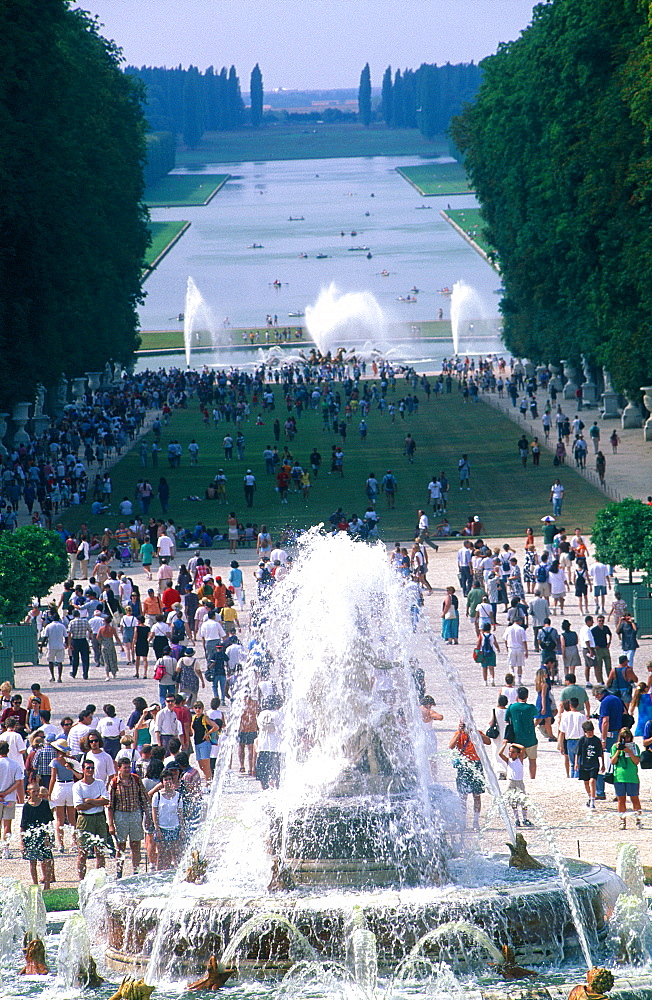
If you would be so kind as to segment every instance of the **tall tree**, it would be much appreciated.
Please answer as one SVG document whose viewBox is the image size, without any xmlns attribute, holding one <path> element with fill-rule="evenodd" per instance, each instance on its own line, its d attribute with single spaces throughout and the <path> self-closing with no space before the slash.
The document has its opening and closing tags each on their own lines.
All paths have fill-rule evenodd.
<svg viewBox="0 0 652 1000">
<path fill-rule="evenodd" d="M 508 44 L 482 63 L 484 78 L 476 103 L 453 125 L 455 143 L 465 153 L 467 167 L 481 203 L 488 239 L 497 251 L 506 291 L 502 304 L 508 349 L 536 361 L 579 360 L 582 353 L 596 366 L 607 365 L 617 387 L 633 395 L 652 378 L 652 198 L 649 137 L 651 29 L 647 4 L 631 0 L 556 0 L 536 7 L 532 24 L 517 41 Z"/>
<path fill-rule="evenodd" d="M 234 66 L 232 65 L 229 71 L 227 89 L 228 115 L 228 128 L 235 129 L 241 126 L 243 114 L 244 106 L 241 95 L 240 83 Z"/>
<path fill-rule="evenodd" d="M 63 372 L 70 376 L 101 368 L 108 359 L 129 364 L 138 345 L 136 305 L 142 300 L 140 277 L 148 239 L 146 210 L 142 205 L 146 123 L 142 113 L 143 87 L 121 71 L 119 50 L 99 35 L 96 21 L 79 9 L 71 10 L 65 0 L 9 0 L 0 6 L 0 119 L 2 123 L 2 154 L 0 158 L 0 321 L 0 399 L 3 410 L 17 400 L 32 398 L 38 381 L 52 388 Z"/>
<path fill-rule="evenodd" d="M 371 84 L 369 63 L 367 63 L 361 72 L 358 97 L 358 111 L 359 119 L 365 127 L 369 126 L 371 119 Z"/>
<path fill-rule="evenodd" d="M 200 81 L 199 74 L 196 68 L 191 66 L 185 80 L 183 94 L 183 138 L 185 145 L 191 149 L 196 149 L 203 133 L 202 120 L 202 109 L 200 99 Z"/>
<path fill-rule="evenodd" d="M 251 123 L 253 128 L 257 128 L 261 125 L 263 110 L 263 83 L 262 74 L 257 62 L 251 73 L 250 82 L 250 91 Z"/>
<path fill-rule="evenodd" d="M 392 71 L 390 65 L 385 70 L 382 81 L 381 102 L 381 111 L 384 122 L 389 128 L 393 123 L 393 114 Z"/>
</svg>

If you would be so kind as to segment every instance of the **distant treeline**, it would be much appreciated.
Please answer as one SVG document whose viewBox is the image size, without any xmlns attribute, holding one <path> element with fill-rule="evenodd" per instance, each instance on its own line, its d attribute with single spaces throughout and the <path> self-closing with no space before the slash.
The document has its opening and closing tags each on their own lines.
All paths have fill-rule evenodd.
<svg viewBox="0 0 652 1000">
<path fill-rule="evenodd" d="M 460 113 L 464 105 L 475 100 L 482 78 L 482 72 L 478 65 L 470 63 L 436 65 L 423 63 L 417 70 L 406 69 L 402 72 L 398 68 L 393 75 L 389 65 L 383 76 L 379 112 L 381 118 L 389 128 L 419 128 L 425 138 L 446 132 L 452 117 Z M 360 117 L 364 121 L 364 114 L 360 108 Z M 361 75 L 361 91 L 363 82 Z"/>
</svg>

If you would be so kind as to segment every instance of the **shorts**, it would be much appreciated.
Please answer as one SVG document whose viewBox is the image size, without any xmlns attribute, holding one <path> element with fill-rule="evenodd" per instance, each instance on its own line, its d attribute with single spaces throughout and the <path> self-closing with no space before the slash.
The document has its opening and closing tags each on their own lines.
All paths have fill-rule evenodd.
<svg viewBox="0 0 652 1000">
<path fill-rule="evenodd" d="M 56 807 L 73 806 L 73 789 L 74 781 L 64 782 L 55 781 L 52 794 L 50 798 L 50 805 Z"/>
<path fill-rule="evenodd" d="M 507 664 L 509 668 L 523 668 L 525 664 L 525 656 L 524 649 L 518 648 L 520 649 L 510 649 L 508 652 L 508 657 Z"/>
<path fill-rule="evenodd" d="M 533 760 L 537 758 L 538 750 L 538 743 L 533 745 L 525 748 L 526 755 L 528 759 Z"/>
<path fill-rule="evenodd" d="M 48 648 L 47 652 L 47 656 L 48 662 L 57 663 L 63 663 L 65 660 L 65 651 L 63 648 L 57 649 L 52 649 Z"/>
<path fill-rule="evenodd" d="M 200 743 L 195 743 L 195 755 L 197 761 L 205 760 L 210 758 L 212 745 L 209 740 L 205 740 Z"/>
<path fill-rule="evenodd" d="M 597 768 L 585 769 L 579 769 L 579 780 L 585 781 L 596 780 L 598 776 L 599 769 Z"/>
<path fill-rule="evenodd" d="M 639 796 L 640 784 L 631 782 L 618 782 L 614 781 L 614 793 L 617 797 L 634 796 Z"/>
<path fill-rule="evenodd" d="M 10 821 L 14 819 L 16 802 L 4 802 L 0 802 L 0 820 Z"/>
<path fill-rule="evenodd" d="M 606 586 L 600 585 L 594 585 L 594 594 L 597 598 L 597 596 L 606 596 L 607 592 Z"/>
<path fill-rule="evenodd" d="M 78 814 L 76 824 L 76 829 L 81 832 L 86 832 L 107 842 L 107 847 L 110 847 L 109 840 L 108 828 L 104 811 L 100 813 L 84 814 L 85 813 Z"/>
<path fill-rule="evenodd" d="M 169 843 L 178 842 L 180 838 L 180 827 L 170 828 L 164 828 L 160 827 L 160 838 L 162 842 Z"/>
<path fill-rule="evenodd" d="M 472 761 L 462 757 L 455 764 L 457 773 L 456 780 L 456 787 L 459 795 L 465 795 L 470 794 L 475 795 L 479 795 L 486 791 L 482 766 L 480 762 Z"/>
<path fill-rule="evenodd" d="M 253 745 L 253 744 L 257 738 L 257 731 L 253 732 L 238 732 L 238 742 L 243 745 Z"/>
<path fill-rule="evenodd" d="M 525 793 L 525 784 L 523 780 L 510 779 L 507 786 L 508 790 L 517 790 L 521 792 Z"/>
<path fill-rule="evenodd" d="M 142 814 L 138 811 L 114 811 L 114 817 L 115 835 L 118 843 L 124 843 L 128 840 L 132 843 L 142 841 L 144 836 L 142 821 Z"/>
</svg>

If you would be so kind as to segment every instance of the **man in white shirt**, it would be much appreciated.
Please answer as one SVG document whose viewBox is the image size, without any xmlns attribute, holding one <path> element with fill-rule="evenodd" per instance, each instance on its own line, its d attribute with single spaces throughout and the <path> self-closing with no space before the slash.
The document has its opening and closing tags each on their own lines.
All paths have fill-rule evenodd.
<svg viewBox="0 0 652 1000">
<path fill-rule="evenodd" d="M 2 835 L 4 843 L 3 858 L 9 858 L 9 852 L 7 842 L 11 834 L 11 823 L 14 817 L 17 791 L 22 786 L 24 770 L 22 766 L 9 758 L 9 744 L 4 739 L 0 741 L 0 818 L 2 822 Z"/>
<path fill-rule="evenodd" d="M 82 780 L 74 782 L 72 793 L 74 806 L 77 811 L 76 835 L 78 850 L 78 876 L 80 880 L 85 877 L 88 854 L 92 845 L 95 855 L 97 868 L 105 868 L 105 853 L 100 842 L 108 843 L 109 834 L 104 809 L 109 802 L 104 782 L 95 778 L 95 766 L 92 760 L 86 760 L 82 767 Z"/>
<path fill-rule="evenodd" d="M 527 633 L 523 627 L 521 619 L 516 619 L 514 623 L 506 628 L 503 636 L 508 657 L 508 667 L 510 671 L 516 671 L 518 684 L 520 685 L 525 661 L 529 656 L 527 640 Z"/>
<path fill-rule="evenodd" d="M 80 744 L 81 739 L 91 731 L 93 719 L 93 713 L 87 709 L 83 709 L 78 716 L 78 722 L 72 726 L 68 735 L 68 741 L 72 756 L 79 760 L 82 756 L 82 752 Z"/>
<path fill-rule="evenodd" d="M 593 586 L 595 602 L 595 614 L 597 615 L 600 611 L 605 612 L 605 599 L 607 594 L 607 590 L 611 588 L 611 575 L 609 566 L 597 560 L 590 570 L 590 576 L 593 582 Z"/>
<path fill-rule="evenodd" d="M 593 688 L 590 682 L 590 674 L 591 668 L 596 668 L 595 645 L 595 639 L 592 633 L 592 629 L 595 623 L 593 616 L 586 616 L 579 637 L 579 644 L 583 657 L 585 669 L 585 685 L 587 689 Z M 598 676 L 598 671 L 596 670 L 596 681 L 601 684 L 603 680 L 602 676 Z M 600 665 L 599 674 L 603 673 Z"/>
<path fill-rule="evenodd" d="M 53 614 L 53 619 L 45 628 L 44 633 L 47 640 L 47 655 L 51 681 L 55 682 L 55 666 L 56 664 L 58 675 L 58 682 L 62 683 L 63 664 L 65 656 L 65 650 L 68 632 L 66 627 L 59 618 L 58 614 Z"/>
<path fill-rule="evenodd" d="M 174 545 L 172 539 L 167 534 L 163 534 L 158 538 L 157 545 L 157 554 L 159 559 L 159 563 L 161 563 L 163 559 L 168 559 L 172 558 Z"/>
<path fill-rule="evenodd" d="M 84 758 L 94 763 L 95 767 L 95 777 L 106 785 L 108 778 L 116 773 L 115 765 L 112 757 L 105 750 L 101 749 L 100 742 L 101 737 L 96 731 L 91 731 L 88 736 L 88 742 L 90 749 Z"/>
<path fill-rule="evenodd" d="M 564 494 L 564 488 L 558 477 L 554 482 L 551 488 L 551 499 L 553 507 L 553 516 L 556 517 L 560 516 L 562 511 L 562 506 Z"/>
<path fill-rule="evenodd" d="M 441 484 L 437 476 L 433 476 L 427 487 L 430 501 L 432 505 L 434 513 L 438 513 L 442 505 L 441 500 L 442 495 Z"/>
<path fill-rule="evenodd" d="M 418 524 L 418 535 L 420 543 L 424 543 L 429 536 L 429 520 L 427 515 L 423 510 L 419 510 L 418 513 L 419 517 Z"/>
<path fill-rule="evenodd" d="M 458 551 L 457 555 L 458 575 L 464 596 L 468 596 L 468 593 L 471 588 L 472 577 L 471 568 L 471 562 L 473 549 L 471 541 L 465 541 L 462 547 Z"/>
<path fill-rule="evenodd" d="M 569 702 L 569 710 L 562 713 L 559 722 L 558 748 L 564 755 L 564 737 L 566 737 L 566 752 L 569 761 L 571 778 L 579 778 L 579 772 L 576 766 L 576 753 L 579 740 L 584 734 L 582 726 L 586 719 L 586 715 L 580 709 L 578 698 L 572 697 Z"/>
<path fill-rule="evenodd" d="M 276 562 L 276 561 L 280 562 L 281 566 L 285 566 L 288 558 L 288 554 L 286 550 L 282 548 L 278 547 L 273 549 L 270 554 L 270 561 L 273 566 Z"/>
<path fill-rule="evenodd" d="M 534 636 L 534 650 L 539 653 L 538 633 L 545 623 L 545 619 L 549 616 L 549 605 L 547 599 L 539 593 L 538 588 L 535 588 L 533 600 L 529 604 L 529 610 Z"/>
<path fill-rule="evenodd" d="M 165 707 L 161 708 L 157 714 L 151 731 L 156 744 L 163 746 L 166 750 L 171 739 L 175 737 L 181 739 L 183 736 L 183 727 L 174 709 L 175 701 L 175 697 L 173 693 L 167 693 L 165 700 Z"/>
<path fill-rule="evenodd" d="M 206 618 L 200 628 L 199 634 L 204 646 L 205 658 L 207 663 L 210 660 L 212 653 L 217 646 L 220 640 L 225 637 L 226 633 L 220 621 L 217 621 L 215 610 L 209 610 Z"/>
</svg>

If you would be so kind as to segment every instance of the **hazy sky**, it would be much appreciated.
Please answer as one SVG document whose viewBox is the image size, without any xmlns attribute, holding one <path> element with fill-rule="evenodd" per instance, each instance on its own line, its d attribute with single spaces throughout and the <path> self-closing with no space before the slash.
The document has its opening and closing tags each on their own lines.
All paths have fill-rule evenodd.
<svg viewBox="0 0 652 1000">
<path fill-rule="evenodd" d="M 243 89 L 248 89 L 250 68 L 258 61 L 266 88 L 306 89 L 356 87 L 365 62 L 370 61 L 373 86 L 379 86 L 385 66 L 415 68 L 422 62 L 477 61 L 496 50 L 498 43 L 516 38 L 531 20 L 532 0 L 87 0 L 77 5 L 97 15 L 105 27 L 102 33 L 120 45 L 128 62 L 137 65 L 195 65 L 200 68 L 236 65 Z"/>
</svg>

